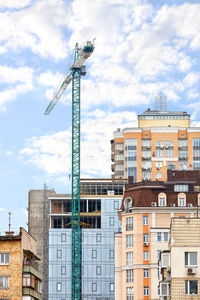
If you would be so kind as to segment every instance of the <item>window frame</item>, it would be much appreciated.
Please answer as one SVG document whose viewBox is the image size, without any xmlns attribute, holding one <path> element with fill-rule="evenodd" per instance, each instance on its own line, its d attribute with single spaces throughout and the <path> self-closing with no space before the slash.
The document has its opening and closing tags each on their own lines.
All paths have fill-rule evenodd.
<svg viewBox="0 0 200 300">
<path fill-rule="evenodd" d="M 126 281 L 127 283 L 131 283 L 134 282 L 134 270 L 132 269 L 127 269 L 126 272 Z"/>
<path fill-rule="evenodd" d="M 148 225 L 148 216 L 143 216 L 143 224 L 144 226 Z"/>
<path fill-rule="evenodd" d="M 199 293 L 198 280 L 185 280 L 185 295 L 199 295 Z M 196 282 L 197 284 L 197 293 L 193 294 L 195 293 L 190 293 L 191 286 L 190 288 L 191 281 L 192 282 Z"/>
<path fill-rule="evenodd" d="M 143 251 L 143 260 L 149 260 L 149 251 Z M 146 259 L 145 257 L 146 255 Z"/>
<path fill-rule="evenodd" d="M 198 252 L 186 252 L 184 253 L 185 259 L 185 267 L 191 268 L 199 266 L 198 265 Z M 195 265 L 191 264 L 191 256 L 192 254 L 196 254 L 196 263 Z"/>
<path fill-rule="evenodd" d="M 143 268 L 143 274 L 144 278 L 149 278 L 149 269 L 145 268 L 144 270 Z"/>
<path fill-rule="evenodd" d="M 126 237 L 126 248 L 132 248 L 133 246 L 133 234 L 127 234 Z"/>
<path fill-rule="evenodd" d="M 4 253 L 0 253 L 0 265 L 9 265 L 10 261 L 10 253 L 8 252 L 2 252 Z M 8 261 L 7 259 L 8 257 Z"/>
<path fill-rule="evenodd" d="M 144 286 L 144 296 L 149 296 L 149 287 L 148 286 Z"/>
<path fill-rule="evenodd" d="M 126 231 L 132 231 L 133 229 L 133 217 L 127 217 L 126 220 Z"/>
<path fill-rule="evenodd" d="M 157 242 L 161 242 L 162 240 L 162 232 L 157 232 Z"/>
</svg>

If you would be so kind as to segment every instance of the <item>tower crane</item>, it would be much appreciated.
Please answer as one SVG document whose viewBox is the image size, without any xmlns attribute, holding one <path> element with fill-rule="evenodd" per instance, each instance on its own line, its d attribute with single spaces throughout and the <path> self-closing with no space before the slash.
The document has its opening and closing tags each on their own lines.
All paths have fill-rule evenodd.
<svg viewBox="0 0 200 300">
<path fill-rule="evenodd" d="M 79 47 L 78 43 L 75 44 L 74 59 L 73 65 L 70 67 L 70 71 L 62 83 L 58 88 L 52 100 L 48 106 L 45 111 L 45 115 L 49 114 L 61 97 L 69 84 L 72 80 L 72 214 L 71 225 L 72 231 L 71 254 L 71 300 L 81 300 L 81 239 L 80 216 L 80 88 L 81 76 L 84 76 L 86 73 L 84 62 L 90 57 L 94 50 L 94 40 L 92 42 L 88 40 L 83 47 Z"/>
</svg>

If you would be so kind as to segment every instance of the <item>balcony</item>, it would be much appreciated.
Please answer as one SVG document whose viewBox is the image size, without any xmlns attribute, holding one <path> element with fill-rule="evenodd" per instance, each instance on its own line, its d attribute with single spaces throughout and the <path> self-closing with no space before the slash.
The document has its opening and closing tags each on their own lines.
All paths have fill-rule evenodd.
<svg viewBox="0 0 200 300">
<path fill-rule="evenodd" d="M 35 290 L 31 289 L 33 288 L 23 287 L 23 296 L 25 296 L 25 295 L 34 297 L 35 299 L 42 300 L 42 297 L 40 293 Z"/>
<path fill-rule="evenodd" d="M 28 273 L 32 274 L 39 279 L 42 280 L 42 275 L 37 269 L 36 264 L 35 267 L 31 265 L 24 265 L 23 267 L 23 271 L 24 273 Z"/>
</svg>

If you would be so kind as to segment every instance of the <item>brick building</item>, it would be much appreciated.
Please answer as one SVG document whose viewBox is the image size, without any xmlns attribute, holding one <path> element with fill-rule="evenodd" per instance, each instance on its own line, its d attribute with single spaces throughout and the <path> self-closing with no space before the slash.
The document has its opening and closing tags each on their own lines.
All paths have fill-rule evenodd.
<svg viewBox="0 0 200 300">
<path fill-rule="evenodd" d="M 200 204 L 200 186 L 199 171 L 178 171 L 168 170 L 168 176 L 167 181 L 145 181 L 134 183 L 129 182 L 125 189 L 121 207 L 118 211 L 118 215 L 122 225 L 122 232 L 115 234 L 115 300 L 128 299 L 128 300 L 139 299 L 150 299 L 155 300 L 159 299 L 158 261 L 161 252 L 169 249 L 168 246 L 171 218 L 195 218 Z"/>
<path fill-rule="evenodd" d="M 170 231 L 169 249 L 166 251 L 161 252 L 159 263 L 160 291 L 160 300 L 170 299 L 173 300 L 200 299 L 200 218 L 187 218 L 183 219 L 177 218 L 172 218 L 171 222 Z"/>
<path fill-rule="evenodd" d="M 22 228 L 20 228 L 20 232 L 18 235 L 14 235 L 14 232 L 6 232 L 6 235 L 0 236 L 0 299 L 25 300 L 41 300 L 41 288 L 40 288 L 42 276 L 37 267 L 37 262 L 39 259 L 36 255 L 36 240 L 30 235 Z"/>
</svg>

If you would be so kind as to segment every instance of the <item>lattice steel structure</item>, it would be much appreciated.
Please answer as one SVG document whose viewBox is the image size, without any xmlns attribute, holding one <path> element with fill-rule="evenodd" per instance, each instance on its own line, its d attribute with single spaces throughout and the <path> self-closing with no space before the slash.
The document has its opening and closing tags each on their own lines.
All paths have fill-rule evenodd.
<svg viewBox="0 0 200 300">
<path fill-rule="evenodd" d="M 53 99 L 50 103 L 45 112 L 45 114 L 49 114 L 64 92 L 71 81 L 72 81 L 72 221 L 72 247 L 71 270 L 71 300 L 81 300 L 81 240 L 80 217 L 80 82 L 81 76 L 86 74 L 84 63 L 86 59 L 90 57 L 94 49 L 94 43 L 88 41 L 84 47 L 80 48 L 76 42 L 74 57 L 74 63 L 70 69 L 70 73 L 66 77 L 61 85 L 58 89 Z"/>
</svg>

